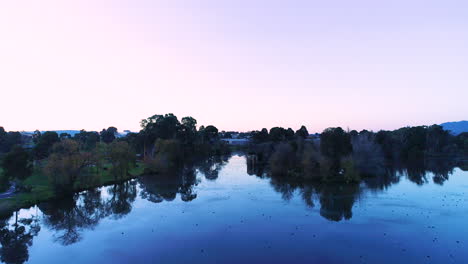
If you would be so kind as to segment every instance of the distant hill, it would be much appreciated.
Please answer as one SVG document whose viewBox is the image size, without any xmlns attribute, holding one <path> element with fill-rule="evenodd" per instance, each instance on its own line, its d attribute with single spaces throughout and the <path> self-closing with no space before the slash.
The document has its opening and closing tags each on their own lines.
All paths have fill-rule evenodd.
<svg viewBox="0 0 468 264">
<path fill-rule="evenodd" d="M 445 130 L 449 130 L 452 134 L 457 135 L 464 132 L 468 132 L 468 121 L 459 121 L 457 122 L 448 122 L 441 124 L 440 124 Z"/>
</svg>

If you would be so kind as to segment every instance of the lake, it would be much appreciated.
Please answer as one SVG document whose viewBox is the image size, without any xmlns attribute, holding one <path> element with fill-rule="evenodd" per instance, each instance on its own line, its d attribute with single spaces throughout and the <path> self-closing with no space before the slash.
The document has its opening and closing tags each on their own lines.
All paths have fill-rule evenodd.
<svg viewBox="0 0 468 264">
<path fill-rule="evenodd" d="M 23 209 L 2 220 L 0 258 L 5 263 L 389 263 L 468 263 L 468 172 L 456 167 L 430 171 L 425 170 L 399 169 L 392 170 L 379 177 L 367 179 L 358 185 L 299 184 L 267 177 L 261 172 L 258 177 L 247 167 L 246 158 L 239 154 L 219 160 L 209 160 L 195 169 L 188 169 L 176 175 L 148 176 L 117 185 L 104 187 Z"/>
</svg>

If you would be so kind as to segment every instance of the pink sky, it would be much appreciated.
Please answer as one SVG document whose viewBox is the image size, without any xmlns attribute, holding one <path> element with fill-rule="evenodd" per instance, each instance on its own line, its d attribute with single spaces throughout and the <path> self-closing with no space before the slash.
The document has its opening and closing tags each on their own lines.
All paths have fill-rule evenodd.
<svg viewBox="0 0 468 264">
<path fill-rule="evenodd" d="M 246 0 L 154 1 L 43 0 L 39 1 L 1 1 L 0 6 L 0 125 L 7 130 L 28 130 L 77 129 L 98 130 L 109 126 L 137 131 L 142 118 L 155 114 L 173 113 L 180 117 L 191 115 L 204 125 L 214 124 L 221 130 L 249 130 L 282 126 L 298 129 L 304 123 L 312 133 L 334 125 L 352 129 L 392 129 L 408 125 L 430 124 L 468 119 L 468 1 L 395 0 L 391 1 L 305 1 Z"/>
</svg>

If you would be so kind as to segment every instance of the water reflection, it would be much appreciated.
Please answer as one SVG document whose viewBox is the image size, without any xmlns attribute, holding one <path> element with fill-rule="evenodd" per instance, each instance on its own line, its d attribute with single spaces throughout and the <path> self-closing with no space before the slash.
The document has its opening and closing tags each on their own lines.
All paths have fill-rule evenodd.
<svg viewBox="0 0 468 264">
<path fill-rule="evenodd" d="M 132 205 L 136 198 L 138 193 L 137 186 L 137 181 L 129 181 L 124 183 L 114 185 L 108 189 L 109 194 L 112 195 L 110 199 L 106 201 L 105 208 L 108 208 L 110 213 L 113 218 L 120 218 L 130 213 L 132 209 Z"/>
<path fill-rule="evenodd" d="M 39 220 L 35 215 L 28 218 L 18 218 L 18 212 L 14 212 L 14 216 L 3 217 L 0 221 L 0 242 L 2 246 L 0 250 L 0 258 L 3 263 L 23 263 L 29 260 L 29 247 L 32 246 L 33 241 L 33 237 L 37 236 L 40 230 Z M 14 219 L 12 222 L 10 218 Z"/>
<path fill-rule="evenodd" d="M 357 184 L 351 185 L 342 185 L 324 186 L 320 191 L 320 205 L 321 203 L 320 215 L 329 220 L 335 221 L 339 221 L 343 219 L 351 219 L 352 215 L 352 208 L 361 190 Z"/>
<path fill-rule="evenodd" d="M 223 156 L 214 156 L 201 161 L 197 164 L 198 169 L 204 176 L 207 180 L 213 180 L 213 181 L 217 179 L 221 170 L 227 163 L 230 157 L 231 156 L 225 155 Z"/>
<path fill-rule="evenodd" d="M 192 167 L 190 168 L 184 168 L 180 171 L 169 174 L 144 176 L 139 179 L 141 190 L 140 194 L 142 198 L 150 201 L 154 203 L 159 203 L 165 201 L 174 201 L 179 193 L 182 201 L 189 202 L 197 197 L 194 187 L 199 183 L 196 176 L 196 170 Z"/>
<path fill-rule="evenodd" d="M 275 191 L 279 192 L 284 200 L 290 200 L 298 192 L 305 205 L 311 208 L 316 206 L 316 202 L 318 201 L 320 205 L 320 215 L 325 218 L 331 221 L 340 221 L 344 219 L 350 219 L 352 216 L 352 208 L 355 202 L 358 198 L 363 189 L 359 184 L 324 184 L 316 182 L 305 182 L 289 181 L 282 179 L 272 178 L 270 183 Z"/>
<path fill-rule="evenodd" d="M 340 184 L 334 183 L 326 184 L 318 182 L 304 181 L 278 176 L 274 176 L 268 172 L 268 168 L 264 165 L 258 163 L 255 156 L 246 156 L 246 166 L 248 175 L 255 175 L 260 178 L 270 178 L 270 184 L 276 192 L 280 193 L 282 198 L 286 201 L 291 200 L 298 192 L 307 207 L 314 207 L 318 201 L 320 204 L 320 215 L 328 220 L 333 221 L 350 220 L 353 214 L 352 209 L 355 201 L 359 200 L 363 192 L 368 191 L 376 193 L 387 189 L 391 186 L 400 182 L 401 178 L 405 177 L 410 181 L 418 185 L 429 184 L 431 175 L 433 183 L 441 185 L 446 181 L 453 172 L 455 167 L 461 167 L 466 166 L 466 161 L 450 159 L 441 159 L 423 160 L 405 165 L 407 166 L 393 164 L 382 168 L 377 168 L 379 172 L 372 172 L 368 174 L 372 177 L 367 177 L 363 179 L 362 184 Z"/>
<path fill-rule="evenodd" d="M 97 190 L 92 190 L 80 195 L 76 194 L 76 195 L 44 203 L 38 205 L 39 209 L 43 212 L 43 222 L 50 230 L 54 231 L 54 240 L 63 245 L 69 245 L 80 241 L 82 238 L 81 234 L 84 229 L 91 229 L 97 225 L 102 218 L 106 216 L 107 212 L 105 208 L 104 203 L 101 198 L 101 191 Z"/>
<path fill-rule="evenodd" d="M 83 239 L 83 233 L 88 230 L 93 230 L 104 218 L 121 219 L 132 212 L 135 201 L 141 198 L 153 203 L 170 202 L 180 199 L 185 202 L 189 202 L 204 194 L 197 187 L 204 178 L 210 182 L 216 181 L 225 165 L 228 163 L 229 157 L 219 157 L 202 161 L 195 165 L 187 166 L 171 174 L 147 176 L 122 183 L 83 192 L 40 204 L 29 212 L 27 217 L 16 212 L 0 219 L 0 260 L 5 263 L 23 263 L 29 260 L 29 249 L 32 245 L 34 237 L 38 235 L 41 229 L 41 225 L 51 231 L 55 242 L 65 246 L 77 243 Z M 289 201 L 297 196 L 309 208 L 317 208 L 321 217 L 330 221 L 339 221 L 348 220 L 353 217 L 353 208 L 356 202 L 366 197 L 365 192 L 380 192 L 387 189 L 405 179 L 415 184 L 422 185 L 432 182 L 438 185 L 443 185 L 454 172 L 454 167 L 466 168 L 466 162 L 439 159 L 415 163 L 408 166 L 386 166 L 377 176 L 364 178 L 361 184 L 325 184 L 317 182 L 305 182 L 291 180 L 283 177 L 272 177 L 268 172 L 268 168 L 260 165 L 250 158 L 246 157 L 245 165 L 238 173 L 238 177 L 244 177 L 244 173 L 263 179 L 262 182 L 268 181 L 273 190 L 281 195 L 282 199 Z"/>
</svg>

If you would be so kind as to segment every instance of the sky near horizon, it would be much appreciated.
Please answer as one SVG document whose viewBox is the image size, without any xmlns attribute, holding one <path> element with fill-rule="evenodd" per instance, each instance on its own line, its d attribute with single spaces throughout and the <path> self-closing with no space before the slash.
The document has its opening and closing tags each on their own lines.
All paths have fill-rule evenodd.
<svg viewBox="0 0 468 264">
<path fill-rule="evenodd" d="M 334 126 L 353 129 L 393 129 L 409 125 L 431 124 L 468 119 L 468 1 L 398 0 L 386 1 L 364 0 L 299 1 L 259 0 L 176 0 L 156 1 L 146 0 L 16 1 L 0 0 L 0 125 L 7 130 L 44 130 L 75 129 L 98 130 L 110 126 L 138 131 L 140 120 L 154 114 L 173 113 L 179 117 L 192 116 L 202 125 L 213 124 L 221 130 L 257 130 L 265 127 L 282 126 L 296 129 L 305 124 L 312 133 Z"/>
</svg>

